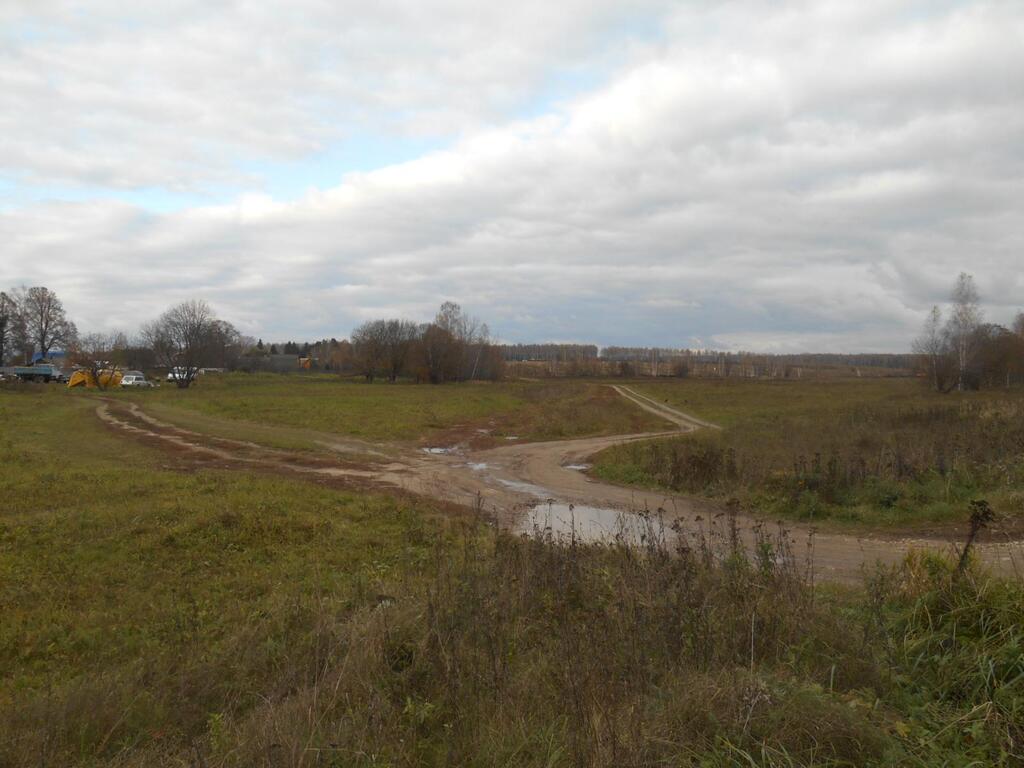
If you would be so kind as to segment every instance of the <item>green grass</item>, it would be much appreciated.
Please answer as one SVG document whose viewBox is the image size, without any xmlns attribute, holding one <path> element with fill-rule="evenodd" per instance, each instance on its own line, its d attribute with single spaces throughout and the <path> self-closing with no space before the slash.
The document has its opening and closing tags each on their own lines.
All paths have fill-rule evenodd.
<svg viewBox="0 0 1024 768">
<path fill-rule="evenodd" d="M 525 440 L 547 440 L 663 429 L 665 423 L 618 397 L 609 387 L 592 382 L 472 382 L 443 386 L 376 383 L 372 384 L 326 375 L 233 374 L 203 377 L 188 391 L 166 386 L 157 390 L 126 394 L 169 419 L 194 428 L 222 432 L 234 428 L 247 430 L 233 434 L 251 439 L 283 439 L 266 433 L 265 425 L 286 428 L 294 439 L 291 447 L 308 445 L 326 433 L 372 441 L 449 441 L 472 440 L 480 444 L 513 436 Z M 302 434 L 302 430 L 314 431 L 316 435 Z"/>
<path fill-rule="evenodd" d="M 380 584 L 401 564 L 404 569 L 425 556 L 427 538 L 444 527 L 425 505 L 383 495 L 347 492 L 275 476 L 216 471 L 178 472 L 161 468 L 165 457 L 101 427 L 92 411 L 94 403 L 53 387 L 0 393 L 0 671 L 0 704 L 12 742 L 69 758 L 116 753 L 123 748 L 205 730 L 210 713 L 242 710 L 304 670 L 306 644 L 323 610 L 339 617 L 373 601 Z M 53 734 L 31 729 L 52 722 Z M 71 730 L 58 734 L 66 720 Z"/>
<path fill-rule="evenodd" d="M 867 407 L 882 404 L 894 406 L 917 405 L 932 398 L 931 393 L 923 389 L 919 380 L 904 378 L 877 378 L 796 380 L 695 379 L 675 380 L 639 380 L 629 386 L 644 394 L 724 427 L 743 426 L 748 427 L 757 422 L 776 424 L 791 419 L 813 418 L 817 414 L 846 410 L 852 406 Z"/>
<path fill-rule="evenodd" d="M 167 456 L 102 427 L 92 412 L 94 401 L 53 388 L 25 386 L 0 393 L 0 765 L 157 766 L 686 766 L 957 766 L 1021 764 L 1024 600 L 1020 586 L 954 570 L 941 559 L 913 556 L 902 567 L 873 575 L 865 590 L 812 588 L 787 553 L 786 536 L 766 538 L 751 556 L 718 540 L 675 551 L 653 538 L 642 551 L 620 546 L 557 547 L 541 539 L 515 539 L 409 500 L 247 472 L 170 470 Z"/>
<path fill-rule="evenodd" d="M 594 474 L 609 481 L 722 498 L 733 496 L 762 511 L 803 520 L 829 520 L 857 526 L 904 526 L 958 520 L 968 500 L 984 495 L 1000 513 L 1016 518 L 1024 515 L 1024 391 L 1018 390 L 941 395 L 928 391 L 915 380 L 875 379 L 802 382 L 731 381 L 691 381 L 637 384 L 638 391 L 724 426 L 721 432 L 704 431 L 688 436 L 611 448 L 595 458 Z"/>
</svg>

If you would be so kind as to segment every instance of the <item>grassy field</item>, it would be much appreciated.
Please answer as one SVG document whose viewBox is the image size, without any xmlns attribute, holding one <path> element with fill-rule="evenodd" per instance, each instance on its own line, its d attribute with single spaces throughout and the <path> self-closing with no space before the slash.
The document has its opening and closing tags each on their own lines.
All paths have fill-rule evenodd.
<svg viewBox="0 0 1024 768">
<path fill-rule="evenodd" d="M 93 403 L 53 387 L 33 387 L 17 394 L 0 392 L 0 691 L 0 765 L 22 765 L 29 754 L 37 765 L 66 765 L 164 740 L 174 744 L 207 731 L 209 721 L 221 713 L 245 709 L 309 673 L 316 625 L 326 613 L 338 618 L 373 603 L 383 581 L 400 563 L 403 569 L 422 561 L 430 531 L 441 531 L 441 519 L 411 502 L 381 495 L 351 493 L 273 476 L 213 471 L 182 473 L 162 468 L 164 457 L 102 428 L 92 411 Z"/>
<path fill-rule="evenodd" d="M 613 448 L 596 457 L 594 473 L 607 480 L 717 497 L 734 496 L 760 511 L 806 520 L 828 519 L 861 525 L 892 526 L 959 520 L 968 501 L 983 496 L 1001 513 L 1011 518 L 1024 517 L 1024 391 L 1016 390 L 940 395 L 926 390 L 915 380 L 889 379 L 806 382 L 728 381 L 687 381 L 637 384 L 638 391 L 720 424 L 724 430 Z"/>
<path fill-rule="evenodd" d="M 609 766 L 843 766 L 1018 765 L 1024 738 L 1024 598 L 1019 587 L 970 571 L 960 575 L 942 560 L 914 557 L 896 571 L 875 573 L 861 591 L 812 588 L 786 554 L 785 538 L 766 538 L 752 559 L 722 539 L 674 552 L 654 540 L 646 550 L 595 546 L 559 547 L 539 539 L 511 539 L 461 516 L 404 499 L 240 471 L 173 469 L 168 457 L 99 426 L 89 399 L 41 385 L 0 392 L 0 766 Z"/>
<path fill-rule="evenodd" d="M 328 375 L 293 376 L 235 374 L 202 377 L 192 389 L 181 390 L 168 386 L 132 395 L 154 413 L 196 429 L 266 441 L 294 438 L 287 447 L 304 447 L 327 433 L 372 441 L 412 441 L 435 444 L 470 441 L 481 446 L 513 436 L 525 440 L 548 440 L 584 436 L 633 432 L 664 428 L 664 422 L 626 403 L 605 385 L 579 382 L 471 382 L 441 387 L 379 383 L 369 384 Z M 271 434 L 264 425 L 273 425 L 277 434 Z"/>
</svg>

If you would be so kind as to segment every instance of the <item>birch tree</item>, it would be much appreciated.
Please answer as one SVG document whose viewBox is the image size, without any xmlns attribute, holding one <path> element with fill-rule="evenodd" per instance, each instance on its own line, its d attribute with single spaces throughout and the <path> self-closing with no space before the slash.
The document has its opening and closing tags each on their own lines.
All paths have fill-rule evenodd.
<svg viewBox="0 0 1024 768">
<path fill-rule="evenodd" d="M 966 273 L 961 273 L 958 278 L 951 297 L 952 301 L 951 313 L 946 327 L 946 331 L 955 357 L 957 369 L 957 389 L 963 392 L 967 374 L 975 344 L 975 340 L 982 320 L 982 312 L 979 305 L 979 296 L 972 276 Z"/>
</svg>

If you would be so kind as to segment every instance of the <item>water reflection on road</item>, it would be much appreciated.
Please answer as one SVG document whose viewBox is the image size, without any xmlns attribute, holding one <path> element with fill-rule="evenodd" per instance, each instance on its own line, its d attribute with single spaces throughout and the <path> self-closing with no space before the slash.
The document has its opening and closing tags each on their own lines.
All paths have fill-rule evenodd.
<svg viewBox="0 0 1024 768">
<path fill-rule="evenodd" d="M 672 532 L 662 527 L 660 519 L 615 509 L 551 502 L 537 505 L 520 518 L 513 530 L 517 534 L 530 535 L 541 533 L 550 536 L 557 541 L 568 541 L 573 540 L 584 543 L 620 541 L 631 544 L 643 544 L 654 538 L 663 539 Z"/>
</svg>

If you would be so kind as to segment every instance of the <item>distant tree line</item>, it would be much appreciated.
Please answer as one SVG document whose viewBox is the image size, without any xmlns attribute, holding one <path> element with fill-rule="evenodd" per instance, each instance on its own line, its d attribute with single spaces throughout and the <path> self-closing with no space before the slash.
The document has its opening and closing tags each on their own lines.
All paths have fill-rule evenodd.
<svg viewBox="0 0 1024 768">
<path fill-rule="evenodd" d="M 296 370 L 296 356 L 308 363 L 309 367 L 349 375 L 361 375 L 368 381 L 410 379 L 416 382 L 442 383 L 469 380 L 496 380 L 503 375 L 504 362 L 499 348 L 491 342 L 488 325 L 464 312 L 458 304 L 449 301 L 443 304 L 432 322 L 420 323 L 400 318 L 383 318 L 366 321 L 353 330 L 350 339 L 323 339 L 317 342 L 266 344 L 260 339 L 243 357 L 239 364 L 245 370 Z"/>
<path fill-rule="evenodd" d="M 432 323 L 420 324 L 404 319 L 382 319 L 365 322 L 353 331 L 351 341 L 352 360 L 359 371 L 369 382 L 380 376 L 392 382 L 401 377 L 409 377 L 421 382 L 440 383 L 477 379 L 499 379 L 503 371 L 503 359 L 500 352 L 491 342 L 488 325 L 468 315 L 455 302 L 444 302 Z"/>
<path fill-rule="evenodd" d="M 598 345 L 545 343 L 540 344 L 501 344 L 496 347 L 505 361 L 513 362 L 532 361 L 559 362 L 570 362 L 597 359 L 599 351 Z"/>
<path fill-rule="evenodd" d="M 1024 312 L 1018 313 L 1010 328 L 986 322 L 972 275 L 960 273 L 951 295 L 950 305 L 946 312 L 934 305 L 927 317 L 922 333 L 914 342 L 914 351 L 918 357 L 918 367 L 933 389 L 940 392 L 972 390 L 1024 383 Z"/>
<path fill-rule="evenodd" d="M 203 301 L 184 302 L 168 310 L 156 320 L 143 326 L 138 336 L 131 340 L 124 331 L 80 334 L 75 324 L 68 319 L 62 302 L 54 292 L 42 285 L 0 292 L 0 364 L 28 364 L 36 360 L 47 360 L 60 349 L 65 363 L 94 374 L 92 378 L 101 386 L 105 378 L 98 375 L 101 371 L 163 367 L 177 371 L 178 386 L 187 387 L 201 368 L 232 368 L 251 343 L 229 323 L 216 317 L 210 307 Z"/>
<path fill-rule="evenodd" d="M 985 322 L 973 278 L 965 273 L 958 277 L 948 309 L 933 307 L 910 355 L 860 354 L 853 355 L 821 354 L 770 355 L 652 347 L 605 347 L 582 344 L 494 344 L 486 324 L 464 312 L 456 302 L 445 302 L 430 323 L 418 323 L 398 317 L 366 321 L 353 331 L 350 339 L 270 343 L 244 336 L 231 324 L 218 318 L 203 300 L 179 303 L 142 327 L 135 339 L 122 332 L 80 334 L 55 293 L 42 285 L 0 292 L 0 364 L 27 363 L 62 349 L 70 363 L 93 372 L 108 368 L 166 369 L 175 371 L 178 386 L 187 387 L 202 368 L 293 371 L 303 366 L 394 382 L 401 378 L 433 383 L 501 378 L 507 362 L 514 366 L 542 365 L 547 376 L 653 375 L 787 378 L 805 368 L 868 367 L 903 370 L 916 368 L 938 392 L 1024 384 L 1024 312 L 1008 327 Z"/>
<path fill-rule="evenodd" d="M 735 369 L 745 368 L 763 376 L 799 367 L 869 367 L 908 371 L 914 368 L 917 358 L 912 354 L 863 353 L 857 354 L 818 353 L 776 354 L 659 347 L 632 347 L 612 346 L 600 348 L 596 345 L 547 343 L 543 344 L 502 344 L 497 347 L 506 363 L 537 362 L 562 364 L 559 369 L 570 375 L 596 376 L 609 374 L 630 376 L 639 375 L 641 370 L 667 370 L 676 376 L 685 376 L 690 371 L 711 369 L 730 376 Z"/>
</svg>

